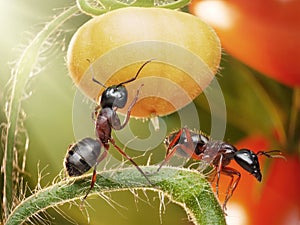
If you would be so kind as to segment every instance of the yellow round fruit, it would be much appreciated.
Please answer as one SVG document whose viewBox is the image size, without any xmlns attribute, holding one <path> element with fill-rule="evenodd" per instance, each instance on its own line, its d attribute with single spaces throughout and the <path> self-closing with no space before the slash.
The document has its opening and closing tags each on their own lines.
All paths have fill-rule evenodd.
<svg viewBox="0 0 300 225">
<path fill-rule="evenodd" d="M 208 86 L 218 69 L 221 56 L 221 48 L 219 39 L 213 29 L 198 18 L 190 14 L 173 10 L 157 8 L 149 8 L 130 7 L 116 10 L 91 19 L 77 30 L 70 43 L 68 50 L 67 63 L 72 79 L 81 90 L 88 96 L 98 102 L 104 88 L 92 81 L 92 76 L 106 86 L 120 83 L 134 77 L 141 65 L 146 61 L 152 59 L 142 70 L 136 80 L 125 85 L 128 91 L 129 98 L 126 107 L 117 111 L 125 113 L 128 106 L 136 94 L 137 89 L 144 84 L 140 91 L 139 101 L 134 107 L 131 115 L 137 117 L 161 116 L 169 114 L 185 106 L 201 93 L 204 88 Z"/>
</svg>

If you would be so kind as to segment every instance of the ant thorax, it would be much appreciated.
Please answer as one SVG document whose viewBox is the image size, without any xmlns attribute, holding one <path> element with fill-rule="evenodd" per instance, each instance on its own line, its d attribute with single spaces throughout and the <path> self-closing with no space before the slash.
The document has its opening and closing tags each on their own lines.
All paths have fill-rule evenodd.
<svg viewBox="0 0 300 225">
<path fill-rule="evenodd" d="M 215 140 L 209 140 L 203 147 L 202 156 L 203 154 L 202 161 L 203 161 L 209 164 L 213 163 L 213 161 L 216 161 L 219 155 L 222 151 L 223 150 L 222 147 L 224 143 L 223 141 Z"/>
</svg>

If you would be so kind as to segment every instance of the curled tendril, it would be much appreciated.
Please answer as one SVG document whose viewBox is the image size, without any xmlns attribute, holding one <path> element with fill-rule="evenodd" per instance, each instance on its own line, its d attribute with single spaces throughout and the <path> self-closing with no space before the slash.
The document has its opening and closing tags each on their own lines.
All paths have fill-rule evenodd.
<svg viewBox="0 0 300 225">
<path fill-rule="evenodd" d="M 191 0 L 132 0 L 99 0 L 95 0 L 91 1 L 87 0 L 76 0 L 78 8 L 82 11 L 82 12 L 91 16 L 97 16 L 105 13 L 109 11 L 121 8 L 128 7 L 155 7 L 162 8 L 175 9 L 179 9 L 189 4 Z"/>
</svg>

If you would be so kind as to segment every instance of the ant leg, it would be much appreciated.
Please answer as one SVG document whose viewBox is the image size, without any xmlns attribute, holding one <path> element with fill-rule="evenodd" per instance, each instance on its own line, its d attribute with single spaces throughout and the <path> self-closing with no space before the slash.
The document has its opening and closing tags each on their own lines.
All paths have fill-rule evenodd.
<svg viewBox="0 0 300 225">
<path fill-rule="evenodd" d="M 162 162 L 157 170 L 158 173 L 159 171 L 163 165 L 170 160 L 170 158 L 174 155 L 178 148 L 180 148 L 189 155 L 193 157 L 194 155 L 194 147 L 189 130 L 187 128 L 183 128 L 179 130 L 179 131 L 169 145 L 167 149 L 166 157 L 165 158 L 163 162 Z M 176 141 L 177 143 L 181 136 L 184 131 L 185 131 L 187 140 L 187 146 L 186 146 L 182 144 L 178 144 L 175 146 Z M 202 158 L 199 156 L 196 158 L 200 160 Z"/>
<path fill-rule="evenodd" d="M 91 181 L 91 184 L 89 189 L 86 194 L 82 200 L 82 204 L 84 201 L 88 196 L 88 195 L 93 188 L 96 181 L 97 171 L 97 166 L 105 157 L 106 159 L 107 153 L 108 152 L 106 148 L 105 149 L 105 150 L 97 160 L 97 162 L 95 166 L 94 167 L 93 173 Z"/>
<path fill-rule="evenodd" d="M 211 182 L 209 183 L 213 183 L 216 177 L 217 173 L 216 171 L 210 178 L 209 180 Z"/>
<path fill-rule="evenodd" d="M 111 138 L 110 137 L 110 141 L 115 148 L 116 149 L 118 150 L 120 154 L 121 154 L 131 162 L 136 168 L 146 179 L 149 183 L 149 184 L 153 185 L 152 183 L 142 169 L 135 163 L 133 159 L 124 152 L 121 148 L 116 145 L 114 140 Z"/>
<path fill-rule="evenodd" d="M 113 127 L 114 129 L 119 130 L 124 128 L 128 122 L 130 118 L 131 111 L 133 107 L 136 103 L 138 99 L 138 97 L 140 90 L 144 85 L 143 83 L 137 90 L 136 96 L 135 97 L 129 107 L 128 106 L 126 117 L 122 125 L 118 127 Z"/>
<path fill-rule="evenodd" d="M 163 161 L 158 168 L 156 172 L 160 172 L 159 171 L 162 167 L 162 166 L 166 164 L 175 153 L 178 148 L 183 146 L 179 145 L 178 145 L 176 146 L 175 147 L 170 150 L 172 151 L 167 151 L 170 153 L 168 153 Z"/>
<path fill-rule="evenodd" d="M 82 200 L 82 204 L 84 201 L 88 196 L 88 195 L 93 188 L 96 180 L 97 173 L 96 170 L 97 172 L 96 168 L 97 170 L 97 165 L 95 165 L 94 168 L 92 178 L 90 187 L 83 199 Z"/>
<path fill-rule="evenodd" d="M 101 107 L 100 105 L 97 105 L 94 110 L 94 112 L 92 112 L 92 116 L 91 116 L 93 121 L 97 121 L 96 120 L 98 116 L 99 110 Z"/>
<path fill-rule="evenodd" d="M 221 154 L 220 157 L 217 169 L 217 174 L 216 189 L 216 194 L 218 198 L 219 196 L 219 188 L 220 174 L 223 168 L 222 165 L 223 158 L 223 154 Z"/>
<path fill-rule="evenodd" d="M 177 141 L 178 143 L 178 139 L 179 141 L 181 134 L 182 136 L 183 130 L 184 129 L 180 129 L 179 131 L 169 145 L 166 152 L 166 157 L 170 152 L 170 151 L 174 146 Z"/>
<path fill-rule="evenodd" d="M 198 155 L 195 153 L 196 147 L 193 143 L 193 141 L 191 137 L 191 134 L 188 128 L 186 127 L 182 128 L 183 132 L 184 130 L 186 134 L 187 143 L 187 145 L 185 148 L 185 145 L 182 149 L 187 153 L 194 159 L 200 161 L 202 159 L 203 155 L 202 153 Z"/>
<path fill-rule="evenodd" d="M 231 180 L 229 184 L 226 192 L 225 199 L 223 205 L 223 211 L 227 210 L 226 209 L 226 205 L 228 201 L 232 196 L 240 180 L 241 174 L 236 170 L 232 168 L 228 167 L 223 167 L 221 173 L 225 175 L 230 177 L 231 179 Z M 236 180 L 234 180 L 234 175 L 238 176 Z"/>
<path fill-rule="evenodd" d="M 176 146 L 172 148 L 166 156 L 165 158 L 158 168 L 156 172 L 160 172 L 159 171 L 162 167 L 164 165 L 170 160 L 175 153 L 176 153 L 177 149 L 181 148 L 182 150 L 192 157 L 193 157 L 194 152 L 190 150 L 191 149 L 186 146 L 182 144 L 177 144 Z M 197 159 L 199 158 L 200 161 L 201 157 L 198 156 L 197 155 Z"/>
</svg>

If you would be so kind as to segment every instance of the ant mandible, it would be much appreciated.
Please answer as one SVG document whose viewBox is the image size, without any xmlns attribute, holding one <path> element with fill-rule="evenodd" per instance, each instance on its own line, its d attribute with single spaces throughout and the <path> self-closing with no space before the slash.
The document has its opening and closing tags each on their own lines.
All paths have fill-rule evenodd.
<svg viewBox="0 0 300 225">
<path fill-rule="evenodd" d="M 93 77 L 92 81 L 104 87 L 105 89 L 101 96 L 100 104 L 95 107 L 95 111 L 92 118 L 95 120 L 95 127 L 97 140 L 87 137 L 74 144 L 69 146 L 65 160 L 65 166 L 69 176 L 79 176 L 85 173 L 92 167 L 94 167 L 90 188 L 83 199 L 84 201 L 94 186 L 96 179 L 96 172 L 97 166 L 107 155 L 109 147 L 109 142 L 126 158 L 132 163 L 151 185 L 153 184 L 139 166 L 134 162 L 132 158 L 125 153 L 121 148 L 117 146 L 111 135 L 112 129 L 119 130 L 125 127 L 129 120 L 132 108 L 137 102 L 140 89 L 143 85 L 139 87 L 133 100 L 127 110 L 127 114 L 122 125 L 116 111 L 118 108 L 122 108 L 127 104 L 128 93 L 124 84 L 132 82 L 137 78 L 144 66 L 152 61 L 152 59 L 145 62 L 139 69 L 134 77 L 117 85 L 114 85 L 107 87 Z M 100 155 L 102 145 L 104 148 L 104 152 Z"/>
<path fill-rule="evenodd" d="M 211 165 L 215 168 L 217 177 L 216 186 L 216 193 L 218 197 L 218 193 L 220 177 L 221 174 L 231 177 L 231 179 L 226 192 L 224 202 L 222 207 L 224 212 L 226 209 L 226 204 L 233 194 L 240 180 L 241 176 L 240 172 L 228 166 L 233 159 L 245 170 L 251 174 L 260 182 L 262 179 L 259 162 L 257 156 L 263 155 L 270 158 L 278 157 L 285 158 L 280 155 L 271 155 L 275 153 L 282 153 L 278 150 L 266 151 L 260 151 L 256 153 L 248 149 L 238 149 L 234 146 L 225 142 L 216 140 L 212 140 L 207 136 L 200 132 L 194 132 L 185 127 L 172 133 L 164 139 L 167 150 L 166 157 L 157 170 L 157 173 L 165 163 L 178 151 L 182 154 L 191 156 L 195 160 L 200 160 Z M 237 176 L 236 180 L 233 176 Z"/>
</svg>

